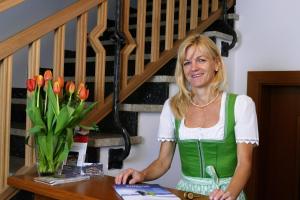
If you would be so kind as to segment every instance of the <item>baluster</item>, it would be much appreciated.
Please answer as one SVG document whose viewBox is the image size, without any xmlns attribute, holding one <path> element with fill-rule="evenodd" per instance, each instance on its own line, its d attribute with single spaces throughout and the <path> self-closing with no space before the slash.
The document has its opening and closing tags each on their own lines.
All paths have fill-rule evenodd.
<svg viewBox="0 0 300 200">
<path fill-rule="evenodd" d="M 167 1 L 166 16 L 166 22 L 165 39 L 165 49 L 168 50 L 172 48 L 173 47 L 173 43 L 174 27 L 174 19 L 175 5 L 175 1 L 173 0 L 169 0 Z"/>
<path fill-rule="evenodd" d="M 54 31 L 54 45 L 53 64 L 53 73 L 54 79 L 57 79 L 58 76 L 64 76 L 64 59 L 65 41 L 65 25 L 62 25 Z"/>
<path fill-rule="evenodd" d="M 179 10 L 178 27 L 178 39 L 183 39 L 185 37 L 186 33 L 186 27 L 187 5 L 187 0 L 180 0 L 179 3 Z"/>
<path fill-rule="evenodd" d="M 77 27 L 76 46 L 76 63 L 75 76 L 75 80 L 76 84 L 79 84 L 81 82 L 85 82 L 86 76 L 86 59 L 87 39 L 87 25 L 88 13 L 83 13 L 82 15 L 77 18 Z"/>
<path fill-rule="evenodd" d="M 1 102 L 0 107 L 1 112 L 0 115 L 0 155 L 1 159 L 0 172 L 0 193 L 5 190 L 8 186 L 7 185 L 6 180 L 9 174 L 9 166 L 10 144 L 10 130 L 11 124 L 10 126 L 11 112 L 11 100 L 12 78 L 12 67 L 13 57 L 9 56 L 1 61 L 0 62 L 0 91 L 1 89 L 0 102 Z"/>
<path fill-rule="evenodd" d="M 202 9 L 201 16 L 201 20 L 204 20 L 208 18 L 209 3 L 209 0 L 202 0 Z"/>
<path fill-rule="evenodd" d="M 212 2 L 211 11 L 214 12 L 218 9 L 218 6 L 219 0 L 212 0 Z"/>
<path fill-rule="evenodd" d="M 196 28 L 197 27 L 198 19 L 198 0 L 191 0 L 191 9 L 190 24 L 190 30 L 192 30 Z"/>
<path fill-rule="evenodd" d="M 160 51 L 160 26 L 161 8 L 161 0 L 155 0 L 154 2 L 153 0 L 153 4 L 152 21 L 152 25 L 151 50 L 151 62 L 155 62 L 159 57 Z"/>
<path fill-rule="evenodd" d="M 40 42 L 41 44 L 40 40 L 36 40 L 29 45 L 28 62 L 28 78 L 33 78 L 34 76 L 39 74 L 40 62 L 40 46 L 41 48 Z M 34 149 L 31 147 L 34 146 L 34 142 L 32 138 L 30 138 L 28 142 L 28 145 L 25 146 L 25 166 L 32 166 L 35 162 L 35 156 Z M 32 125 L 30 120 L 28 116 L 26 116 L 26 137 L 29 136 L 29 131 L 28 131 L 31 127 Z M 30 94 L 31 93 L 26 94 L 29 96 Z"/>
<path fill-rule="evenodd" d="M 106 30 L 107 26 L 107 0 L 100 5 L 99 6 L 97 12 L 97 25 L 91 32 L 89 36 L 89 39 L 92 46 L 96 54 L 95 57 L 95 81 L 94 98 L 99 104 L 97 105 L 101 106 L 99 105 L 104 102 L 105 84 L 105 68 L 106 52 L 103 46 L 99 40 L 100 35 Z"/>
<path fill-rule="evenodd" d="M 147 0 L 139 0 L 138 3 L 137 17 L 136 36 L 137 45 L 136 52 L 135 72 L 136 75 L 141 74 L 144 70 L 144 59 L 145 37 L 146 17 L 146 12 Z"/>
<path fill-rule="evenodd" d="M 128 61 L 130 53 L 133 51 L 136 46 L 136 44 L 129 30 L 129 26 L 130 8 L 130 0 L 124 0 L 123 3 L 123 9 L 122 13 L 123 17 L 122 18 L 121 29 L 124 34 L 126 42 L 125 41 L 126 44 L 120 53 L 121 55 L 121 61 L 120 59 L 121 67 L 121 79 L 120 81 L 121 85 L 121 89 L 125 89 L 128 83 Z"/>
</svg>

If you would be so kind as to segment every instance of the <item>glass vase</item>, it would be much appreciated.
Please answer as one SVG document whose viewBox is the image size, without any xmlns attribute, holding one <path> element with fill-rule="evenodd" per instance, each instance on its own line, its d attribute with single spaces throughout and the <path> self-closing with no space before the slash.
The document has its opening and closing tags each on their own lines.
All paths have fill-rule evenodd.
<svg viewBox="0 0 300 200">
<path fill-rule="evenodd" d="M 54 164 L 53 152 L 50 152 L 50 154 L 51 155 L 47 155 L 47 153 L 49 154 L 49 152 L 46 152 L 45 153 L 45 148 L 43 148 L 37 143 L 35 143 L 35 149 L 36 165 L 38 176 L 50 176 L 61 175 L 63 164 L 63 162 L 61 162 Z"/>
</svg>

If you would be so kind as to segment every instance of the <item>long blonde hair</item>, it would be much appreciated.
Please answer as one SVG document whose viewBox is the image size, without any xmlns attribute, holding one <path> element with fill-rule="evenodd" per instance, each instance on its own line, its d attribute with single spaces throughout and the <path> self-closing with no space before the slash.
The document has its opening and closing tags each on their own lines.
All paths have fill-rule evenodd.
<svg viewBox="0 0 300 200">
<path fill-rule="evenodd" d="M 175 72 L 175 76 L 176 82 L 179 88 L 178 92 L 175 96 L 171 98 L 171 108 L 174 114 L 177 119 L 182 119 L 186 112 L 188 106 L 193 95 L 189 88 L 189 84 L 186 79 L 183 70 L 183 64 L 185 60 L 186 56 L 186 52 L 189 47 L 193 46 L 198 47 L 202 49 L 215 61 L 218 66 L 218 70 L 216 72 L 215 76 L 212 81 L 211 86 L 211 93 L 215 93 L 215 92 L 224 90 L 226 84 L 225 71 L 225 67 L 220 53 L 218 48 L 213 41 L 206 36 L 197 33 L 189 36 L 183 41 L 179 47 L 178 51 L 176 67 Z"/>
</svg>

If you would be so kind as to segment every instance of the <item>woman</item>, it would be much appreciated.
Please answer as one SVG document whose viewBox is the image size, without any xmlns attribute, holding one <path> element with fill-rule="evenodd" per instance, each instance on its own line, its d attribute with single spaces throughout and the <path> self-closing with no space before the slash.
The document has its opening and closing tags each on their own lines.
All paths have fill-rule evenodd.
<svg viewBox="0 0 300 200">
<path fill-rule="evenodd" d="M 250 175 L 252 160 L 252 155 L 253 147 L 258 144 L 258 134 L 257 121 L 254 102 L 247 96 L 230 94 L 224 91 L 225 81 L 225 71 L 223 62 L 217 46 L 207 37 L 199 34 L 194 34 L 185 39 L 179 47 L 175 75 L 179 90 L 177 94 L 165 102 L 160 118 L 159 135 L 158 137 L 161 142 L 160 152 L 158 158 L 142 171 L 138 171 L 133 169 L 128 169 L 119 174 L 115 179 L 116 184 L 134 183 L 153 180 L 158 178 L 165 174 L 170 167 L 177 142 L 181 160 L 181 179 L 177 185 L 177 189 L 189 192 L 192 192 L 211 196 L 210 199 L 221 200 L 245 199 L 245 195 L 242 191 Z"/>
</svg>

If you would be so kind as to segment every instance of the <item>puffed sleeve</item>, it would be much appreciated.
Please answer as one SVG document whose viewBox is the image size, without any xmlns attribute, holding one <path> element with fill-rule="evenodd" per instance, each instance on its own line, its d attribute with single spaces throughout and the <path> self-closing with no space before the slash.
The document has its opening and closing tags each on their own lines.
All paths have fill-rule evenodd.
<svg viewBox="0 0 300 200">
<path fill-rule="evenodd" d="M 175 133 L 174 135 L 175 127 L 175 119 L 173 114 L 171 110 L 170 103 L 170 99 L 169 99 L 165 101 L 160 117 L 160 120 L 158 132 L 158 141 L 175 141 Z"/>
<path fill-rule="evenodd" d="M 251 98 L 245 95 L 239 95 L 236 100 L 235 107 L 235 128 L 236 142 L 239 143 L 249 143 L 258 145 L 259 143 L 258 126 L 257 121 L 257 117 L 256 113 L 255 104 Z"/>
</svg>

